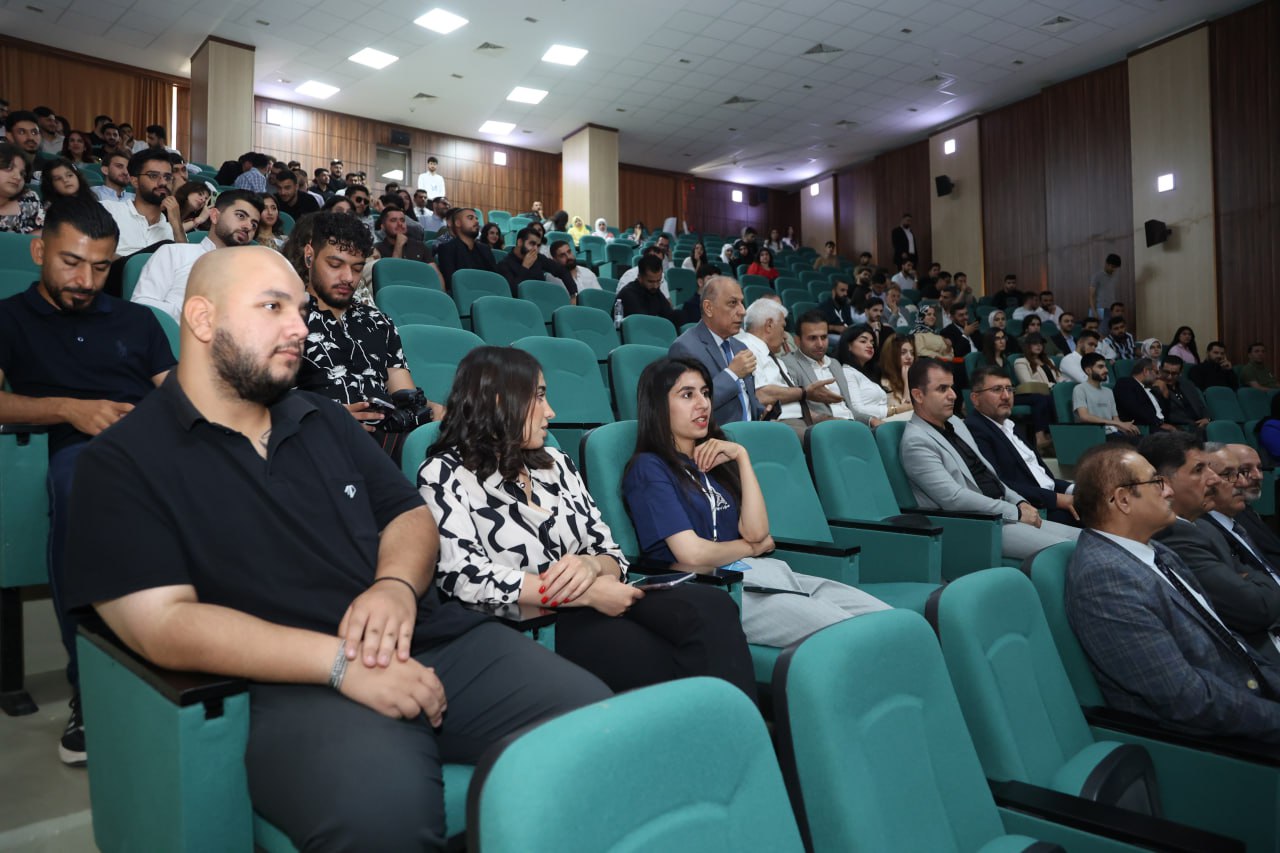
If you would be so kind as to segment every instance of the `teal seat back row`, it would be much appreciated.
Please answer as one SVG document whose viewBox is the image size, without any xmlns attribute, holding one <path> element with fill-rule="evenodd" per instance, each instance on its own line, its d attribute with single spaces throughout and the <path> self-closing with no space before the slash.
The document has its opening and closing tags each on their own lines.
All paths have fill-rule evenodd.
<svg viewBox="0 0 1280 853">
<path fill-rule="evenodd" d="M 473 330 L 487 344 L 493 346 L 507 346 L 522 338 L 548 335 L 541 310 L 531 302 L 506 296 L 482 296 L 471 305 Z"/>
<path fill-rule="evenodd" d="M 1052 388 L 1052 394 L 1057 422 L 1061 424 L 1069 424 L 1074 423 L 1074 412 L 1072 404 L 1072 398 L 1074 390 L 1078 383 L 1072 381 L 1064 380 L 1054 384 Z"/>
<path fill-rule="evenodd" d="M 591 348 L 579 340 L 543 336 L 532 336 L 518 339 L 512 345 L 531 354 L 540 364 L 546 384 L 548 401 L 555 414 L 548 430 L 556 436 L 561 446 L 576 465 L 580 465 L 579 446 L 583 432 L 593 426 L 612 422 L 614 418 L 607 389 Z"/>
<path fill-rule="evenodd" d="M 594 308 L 605 312 L 612 319 L 614 309 L 616 301 L 616 297 L 613 291 L 602 287 L 602 289 L 589 289 L 580 291 L 578 295 L 578 306 Z"/>
<path fill-rule="evenodd" d="M 881 457 L 885 473 L 890 483 L 896 502 L 902 510 L 913 509 L 918 506 L 901 461 L 900 443 L 906 424 L 901 421 L 889 421 L 881 424 L 874 432 L 875 441 Z"/>
<path fill-rule="evenodd" d="M 1246 421 L 1257 420 L 1269 417 L 1272 398 L 1280 392 L 1274 389 L 1260 389 L 1247 386 L 1240 388 L 1237 393 L 1238 403 Z"/>
<path fill-rule="evenodd" d="M 279 214 L 279 218 L 282 228 L 283 233 L 286 235 L 290 235 L 293 231 L 296 225 L 294 218 L 288 213 L 281 211 Z"/>
<path fill-rule="evenodd" d="M 641 344 L 623 344 L 612 351 L 609 356 L 610 387 L 618 420 L 638 420 L 638 385 L 640 376 L 645 368 L 651 363 L 667 356 L 668 348 Z"/>
<path fill-rule="evenodd" d="M 597 308 L 571 305 L 565 305 L 553 311 L 552 326 L 553 334 L 558 337 L 575 339 L 587 344 L 592 350 L 598 363 L 606 363 L 611 352 L 620 345 L 620 339 L 612 318 L 608 313 Z"/>
<path fill-rule="evenodd" d="M 692 296 L 697 291 L 697 280 L 695 271 L 676 266 L 666 271 L 665 276 L 670 293 L 672 303 L 678 306 Z"/>
<path fill-rule="evenodd" d="M 519 299 L 528 301 L 537 307 L 542 315 L 545 326 L 550 330 L 554 313 L 557 309 L 570 305 L 570 296 L 562 283 L 558 282 L 528 280 L 521 282 L 518 286 Z"/>
<path fill-rule="evenodd" d="M 39 268 L 31 257 L 31 243 L 34 238 L 30 235 L 7 232 L 0 232 L 0 268 L 25 271 L 27 285 L 39 277 Z"/>
<path fill-rule="evenodd" d="M 491 210 L 487 212 L 486 220 L 487 222 L 496 224 L 501 228 L 504 233 L 508 230 L 512 216 L 508 211 L 500 210 Z"/>
<path fill-rule="evenodd" d="M 744 274 L 738 279 L 743 288 L 750 286 L 763 286 L 772 290 L 770 279 L 766 276 L 755 274 Z"/>
<path fill-rule="evenodd" d="M 813 425 L 808 434 L 812 476 L 826 516 L 833 519 L 860 520 L 879 520 L 899 514 L 899 508 L 871 429 L 864 424 L 853 421 L 834 419 Z"/>
<path fill-rule="evenodd" d="M 757 300 L 773 293 L 773 289 L 767 285 L 757 285 L 746 285 L 743 287 L 744 299 L 744 303 L 748 306 Z"/>
<path fill-rule="evenodd" d="M 172 353 L 175 359 L 180 358 L 180 328 L 178 322 L 163 309 L 148 305 L 150 309 L 162 328 L 170 345 Z"/>
<path fill-rule="evenodd" d="M 441 326 L 407 325 L 399 328 L 402 344 L 410 372 L 415 382 L 431 401 L 444 401 L 448 398 L 457 366 L 465 355 L 484 341 L 469 331 Z"/>
<path fill-rule="evenodd" d="M 1021 850 L 1028 846 L 986 847 L 1004 835 L 1004 829 L 964 721 L 934 635 L 921 615 L 905 610 L 887 610 L 864 615 L 824 628 L 783 653 L 774 672 L 774 696 L 780 752 L 809 848 L 818 851 L 938 851 Z"/>
<path fill-rule="evenodd" d="M 611 294 L 615 294 L 618 289 L 619 280 L 604 275 L 598 276 L 597 280 L 600 285 L 602 290 Z M 579 293 L 580 299 L 579 304 L 581 304 L 581 293 Z"/>
<path fill-rule="evenodd" d="M 140 252 L 128 258 L 125 262 L 122 277 L 122 298 L 127 301 L 131 300 L 145 265 L 151 260 L 153 253 L 149 252 Z"/>
<path fill-rule="evenodd" d="M 1234 443 L 1245 444 L 1245 434 L 1240 424 L 1234 421 L 1214 420 L 1207 424 L 1205 434 L 1208 441 L 1230 444 Z"/>
<path fill-rule="evenodd" d="M 28 435 L 0 435 L 0 588 L 9 589 L 48 583 L 47 550 L 49 531 L 47 489 L 48 457 L 47 435 L 42 432 Z M 20 685 L 6 685 L 5 689 L 20 689 Z"/>
<path fill-rule="evenodd" d="M 1026 570 L 1039 597 L 1043 613 L 1079 706 L 1096 707 L 1106 705 L 1089 664 L 1088 660 L 1071 627 L 1066 614 L 1065 599 L 1065 582 L 1069 562 L 1075 548 L 1075 542 L 1064 542 L 1049 547 L 1039 552 L 1026 562 Z"/>
<path fill-rule="evenodd" d="M 756 708 L 742 692 L 720 679 L 692 678 L 646 687 L 561 715 L 489 750 L 476 769 L 468 804 L 468 848 L 476 851 L 573 850 L 645 851 L 744 850 L 799 853 L 803 848 L 765 725 Z M 627 789 L 642 795 L 621 796 L 617 785 L 619 768 L 626 768 Z M 568 799 L 576 805 L 572 819 L 554 819 Z"/>
<path fill-rule="evenodd" d="M 485 270 L 461 269 L 453 273 L 451 283 L 451 292 L 465 327 L 470 320 L 472 303 L 484 296 L 502 296 L 510 298 L 511 294 L 510 286 L 505 278 L 497 273 Z"/>
<path fill-rule="evenodd" d="M 1225 420 L 1243 423 L 1247 420 L 1239 402 L 1236 392 L 1229 388 L 1222 386 L 1213 386 L 1204 390 L 1203 395 L 1211 420 Z"/>
<path fill-rule="evenodd" d="M 644 344 L 669 348 L 677 336 L 676 328 L 667 318 L 650 315 L 634 314 L 623 318 L 621 330 L 623 344 Z"/>
<path fill-rule="evenodd" d="M 26 290 L 39 276 L 38 268 L 34 272 L 24 268 L 20 269 L 0 268 L 0 299 L 4 299 Z"/>
<path fill-rule="evenodd" d="M 747 450 L 766 502 L 770 533 L 776 537 L 831 543 L 832 538 L 823 507 L 809 477 L 803 450 L 794 430 L 786 424 L 758 421 L 729 423 L 723 427 L 730 440 L 743 445 Z"/>
<path fill-rule="evenodd" d="M 591 495 L 614 539 L 624 555 L 633 558 L 640 557 L 640 546 L 622 494 L 622 481 L 626 466 L 634 452 L 637 438 L 637 422 L 633 420 L 620 420 L 593 429 L 584 436 L 582 450 L 582 473 Z"/>
<path fill-rule="evenodd" d="M 443 284 L 434 267 L 429 264 L 419 261 L 400 258 L 389 257 L 380 259 L 373 264 L 372 279 L 375 296 L 382 287 L 392 284 L 412 284 L 444 292 Z"/>
<path fill-rule="evenodd" d="M 783 291 L 780 295 L 783 304 L 793 316 L 792 319 L 793 324 L 795 314 L 794 305 L 801 302 L 809 302 L 813 300 L 810 293 L 807 289 L 790 289 L 792 290 Z"/>
<path fill-rule="evenodd" d="M 395 282 L 380 288 L 375 297 L 376 305 L 399 327 L 410 325 L 433 325 L 461 329 L 461 323 L 454 300 L 442 291 L 414 285 Z"/>
<path fill-rule="evenodd" d="M 593 264 L 604 263 L 607 259 L 607 242 L 604 238 L 592 235 L 585 235 L 579 241 L 578 255 Z"/>
</svg>

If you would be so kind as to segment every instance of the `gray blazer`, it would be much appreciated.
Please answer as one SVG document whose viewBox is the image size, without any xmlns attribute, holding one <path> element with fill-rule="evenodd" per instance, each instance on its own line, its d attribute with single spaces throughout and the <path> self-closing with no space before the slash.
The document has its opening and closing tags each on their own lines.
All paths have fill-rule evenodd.
<svg viewBox="0 0 1280 853">
<path fill-rule="evenodd" d="M 796 349 L 778 359 L 785 365 L 789 375 L 797 386 L 806 387 L 818 379 L 808 359 Z M 836 386 L 850 412 L 854 411 L 842 364 L 828 357 L 828 364 L 835 381 Z M 808 406 L 812 414 L 819 414 L 830 417 L 832 408 L 827 404 L 809 401 Z"/>
<path fill-rule="evenodd" d="M 988 498 L 979 489 L 963 459 L 940 433 L 917 414 L 912 417 L 904 430 L 900 445 L 902 464 L 920 508 L 941 508 L 970 512 L 995 513 L 1001 515 L 1007 523 L 1021 520 L 1018 505 L 1024 498 L 1006 486 L 1003 499 Z M 954 416 L 948 419 L 959 437 L 974 449 L 974 453 L 982 458 L 973 438 L 963 421 Z M 989 462 L 983 458 L 984 464 L 998 477 Z"/>
<path fill-rule="evenodd" d="M 702 363 L 712 378 L 712 402 L 716 423 L 720 425 L 743 420 L 738 383 L 726 372 L 727 364 L 723 353 L 717 345 L 714 337 L 704 323 L 700 322 L 695 326 L 682 334 L 670 345 L 668 356 L 693 359 Z M 745 378 L 747 396 L 752 412 L 752 420 L 758 420 L 763 409 L 756 397 L 754 377 L 749 373 Z M 748 347 L 731 336 L 728 340 L 734 355 Z"/>
</svg>

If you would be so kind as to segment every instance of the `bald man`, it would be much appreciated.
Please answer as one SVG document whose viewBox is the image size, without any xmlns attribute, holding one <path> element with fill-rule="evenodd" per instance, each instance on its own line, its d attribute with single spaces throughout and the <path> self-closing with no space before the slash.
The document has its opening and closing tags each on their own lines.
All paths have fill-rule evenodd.
<svg viewBox="0 0 1280 853">
<path fill-rule="evenodd" d="M 715 420 L 718 424 L 759 419 L 763 412 L 763 406 L 756 397 L 754 377 L 757 356 L 735 336 L 741 331 L 746 309 L 741 287 L 737 281 L 725 276 L 712 276 L 704 285 L 701 296 L 701 318 L 698 324 L 680 335 L 671 345 L 668 353 L 671 357 L 690 358 L 700 361 L 713 378 L 712 391 Z"/>
<path fill-rule="evenodd" d="M 70 511 L 76 531 L 67 557 L 71 604 L 92 607 L 130 648 L 160 666 L 249 678 L 252 723 L 245 759 L 253 808 L 305 850 L 422 850 L 445 844 L 441 761 L 474 762 L 488 745 L 526 724 L 609 695 L 603 683 L 515 632 L 440 597 L 432 581 L 439 540 L 433 519 L 413 487 L 342 406 L 322 396 L 292 389 L 301 362 L 308 298 L 301 281 L 281 255 L 263 246 L 206 254 L 193 266 L 181 317 L 181 360 L 175 371 L 125 419 L 81 454 Z"/>
</svg>

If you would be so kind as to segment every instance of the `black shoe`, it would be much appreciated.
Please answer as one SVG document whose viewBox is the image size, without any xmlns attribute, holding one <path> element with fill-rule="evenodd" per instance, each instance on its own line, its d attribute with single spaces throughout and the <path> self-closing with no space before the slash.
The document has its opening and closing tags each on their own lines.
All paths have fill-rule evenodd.
<svg viewBox="0 0 1280 853">
<path fill-rule="evenodd" d="M 79 692 L 72 695 L 70 702 L 71 714 L 59 744 L 59 756 L 62 762 L 70 766 L 84 766 L 87 762 L 83 718 Z"/>
</svg>

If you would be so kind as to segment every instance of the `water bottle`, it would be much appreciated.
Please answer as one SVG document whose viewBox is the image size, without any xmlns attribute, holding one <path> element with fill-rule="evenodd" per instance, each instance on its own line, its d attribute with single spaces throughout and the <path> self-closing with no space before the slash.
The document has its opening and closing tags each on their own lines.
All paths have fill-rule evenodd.
<svg viewBox="0 0 1280 853">
<path fill-rule="evenodd" d="M 615 324 L 615 328 L 620 330 L 624 317 L 623 305 L 620 298 L 615 301 L 613 316 Z"/>
</svg>

